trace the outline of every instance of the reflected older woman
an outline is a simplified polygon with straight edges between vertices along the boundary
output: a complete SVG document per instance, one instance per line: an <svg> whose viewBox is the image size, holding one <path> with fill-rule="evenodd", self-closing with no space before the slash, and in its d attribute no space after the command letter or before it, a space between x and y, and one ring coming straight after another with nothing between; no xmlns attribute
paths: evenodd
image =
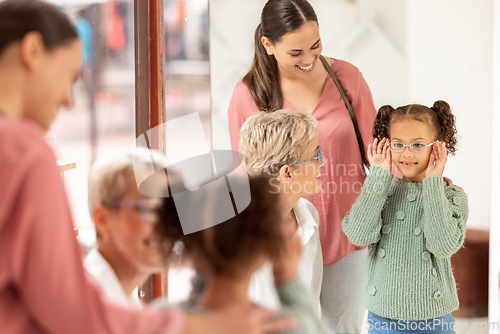
<svg viewBox="0 0 500 334"><path fill-rule="evenodd" d="M316 120L309 115L285 110L279 110L272 113L262 112L249 118L241 128L239 146L244 165L251 176L263 175L272 176L271 180L274 191L279 192L282 203L281 207L291 228L299 234L303 245L303 252L299 267L299 275L309 289L319 309L319 300L322 281L323 261L319 238L319 216L315 207L307 200L303 196L315 194L321 191L320 174L320 168L324 163L322 151L318 144L318 133ZM274 290L272 276L272 267L269 262L263 266L252 279L249 294L254 301L265 307L274 308L279 306L278 299Z"/></svg>
<svg viewBox="0 0 500 334"><path fill-rule="evenodd" d="M96 228L96 248L92 249L86 257L84 263L85 269L97 282L101 290L109 300L123 305L134 306L141 306L137 290L137 286L148 278L152 273L159 272L165 265L158 250L156 239L153 233L153 228L156 222L156 209L161 203L161 197L149 197L139 191L136 177L147 175L149 171L154 170L155 166L167 166L166 156L155 150L141 149L135 149L128 153L99 159L92 166L89 177L89 209ZM156 196L162 196L162 190L158 189Z"/></svg>

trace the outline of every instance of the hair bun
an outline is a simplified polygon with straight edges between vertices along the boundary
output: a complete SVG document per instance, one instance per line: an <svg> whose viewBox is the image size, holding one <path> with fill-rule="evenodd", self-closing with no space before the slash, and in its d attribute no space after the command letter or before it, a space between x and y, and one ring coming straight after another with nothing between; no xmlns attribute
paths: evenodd
<svg viewBox="0 0 500 334"><path fill-rule="evenodd" d="M373 127L372 134L373 138L378 138L380 139L389 137L389 124L393 114L395 110L392 106L388 105L383 105L378 111Z"/></svg>
<svg viewBox="0 0 500 334"><path fill-rule="evenodd" d="M442 100L437 100L439 101L434 102L433 107L431 107L431 109L437 112L439 111L444 113L449 114L451 113L451 109L450 105L446 102Z"/></svg>
<svg viewBox="0 0 500 334"><path fill-rule="evenodd" d="M446 143L446 147L449 154L454 155L457 149L457 141L456 118L452 113L450 105L446 101L439 100L434 103L432 109L435 113L437 117L440 130L440 135L441 139Z"/></svg>

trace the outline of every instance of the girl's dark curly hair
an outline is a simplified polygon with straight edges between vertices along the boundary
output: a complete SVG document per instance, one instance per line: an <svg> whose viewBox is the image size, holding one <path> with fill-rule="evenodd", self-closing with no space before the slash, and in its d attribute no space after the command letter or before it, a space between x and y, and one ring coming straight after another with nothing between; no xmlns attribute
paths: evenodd
<svg viewBox="0 0 500 334"><path fill-rule="evenodd" d="M203 257L205 269L216 275L230 276L238 274L243 266L263 253L273 257L281 250L284 242L283 227L283 217L279 210L278 193L272 188L269 177L258 176L250 179L250 203L245 209L232 218L214 226L192 233L184 235L175 207L174 201L170 198L165 198L164 205L158 210L158 223L156 227L156 232L160 240L160 244L171 246L174 242L181 241L184 245L184 256L190 257L192 251L194 250ZM190 206L194 210L201 210L206 206L202 203L195 203ZM215 214L214 208L207 209L207 214ZM168 255L171 248L164 248L164 255Z"/></svg>
<svg viewBox="0 0 500 334"><path fill-rule="evenodd" d="M453 156L457 150L457 132L455 122L455 118L448 103L438 99L431 108L417 104L412 104L399 107L395 109L389 105L382 106L378 111L373 128L372 134L374 138L390 138L390 126L395 122L403 118L409 117L416 120L421 121L426 123L434 129L436 136L436 140L445 141L447 152Z"/></svg>

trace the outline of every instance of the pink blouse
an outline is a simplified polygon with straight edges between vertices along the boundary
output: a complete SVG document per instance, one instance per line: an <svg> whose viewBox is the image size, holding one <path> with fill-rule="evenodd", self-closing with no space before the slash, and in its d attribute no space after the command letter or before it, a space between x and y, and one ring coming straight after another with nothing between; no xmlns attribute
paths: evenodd
<svg viewBox="0 0 500 334"><path fill-rule="evenodd" d="M319 132L319 143L327 160L325 165L321 170L322 192L318 194L307 197L316 207L320 215L320 235L324 265L329 265L338 261L353 251L365 247L358 247L349 242L341 228L341 220L350 209L360 192L364 181L365 175L353 125L346 107L339 91L332 79L328 76L319 102L311 114L317 119ZM342 85L351 103L356 116L366 150L372 139L371 133L376 113L371 93L367 84L358 69L345 61L333 60L332 68ZM230 103L228 113L230 135L233 150L238 151L239 131L245 120L259 111L246 85L241 81L235 86ZM290 103L284 101L283 109L296 110Z"/></svg>
<svg viewBox="0 0 500 334"><path fill-rule="evenodd" d="M172 334L180 332L184 321L184 314L175 310L162 311L150 309L138 311L108 304L103 301L97 288L87 280L83 269L81 252L74 234L71 215L53 152L44 140L42 131L33 123L0 117L0 321L2 333L59 333L63 334L138 333L159 333Z"/></svg>

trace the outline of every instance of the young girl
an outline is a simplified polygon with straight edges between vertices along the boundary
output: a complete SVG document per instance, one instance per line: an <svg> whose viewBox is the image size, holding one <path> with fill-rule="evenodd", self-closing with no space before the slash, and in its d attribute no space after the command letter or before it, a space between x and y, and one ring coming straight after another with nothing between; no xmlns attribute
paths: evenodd
<svg viewBox="0 0 500 334"><path fill-rule="evenodd" d="M265 262L271 260L273 264L273 272L279 298L282 305L284 314L294 316L298 321L297 327L285 333L306 333L325 334L330 332L320 320L310 292L297 277L297 268L299 263L301 250L301 240L292 228L279 206L281 194L273 190L270 180L264 177L257 177L249 179L230 179L231 197L236 200L250 188L250 203L246 208L229 219L217 225L184 235L182 226L191 225L204 226L206 221L210 221L212 216L223 210L225 199L229 197L226 182L205 189L204 197L199 197L195 194L185 203L202 211L204 215L202 219L193 211L193 217L182 216L182 222L177 215L174 202L171 198L166 198L159 212L159 222L156 228L160 242L168 257L173 242L182 241L185 247L186 254L193 262L194 267L204 278L203 290L195 286L196 291L201 291L200 295L183 304L183 308L191 312L202 314L210 310L215 311L236 305L245 305L257 309L261 308L251 301L247 293L251 277ZM168 303L161 301L158 307L169 307Z"/></svg>
<svg viewBox="0 0 500 334"><path fill-rule="evenodd" d="M453 333L454 321L451 312L458 308L458 298L449 258L463 245L468 209L467 196L461 188L447 185L442 176L448 153L455 154L457 144L455 122L448 103L438 100L431 108L415 104L404 106L394 109L390 106L384 106L379 110L374 126L373 135L375 139L367 150L371 168L360 195L342 222L343 229L350 241L357 245L369 245L369 259L362 292L362 299L368 311L368 333ZM401 180L390 173L391 160L403 175Z"/></svg>

